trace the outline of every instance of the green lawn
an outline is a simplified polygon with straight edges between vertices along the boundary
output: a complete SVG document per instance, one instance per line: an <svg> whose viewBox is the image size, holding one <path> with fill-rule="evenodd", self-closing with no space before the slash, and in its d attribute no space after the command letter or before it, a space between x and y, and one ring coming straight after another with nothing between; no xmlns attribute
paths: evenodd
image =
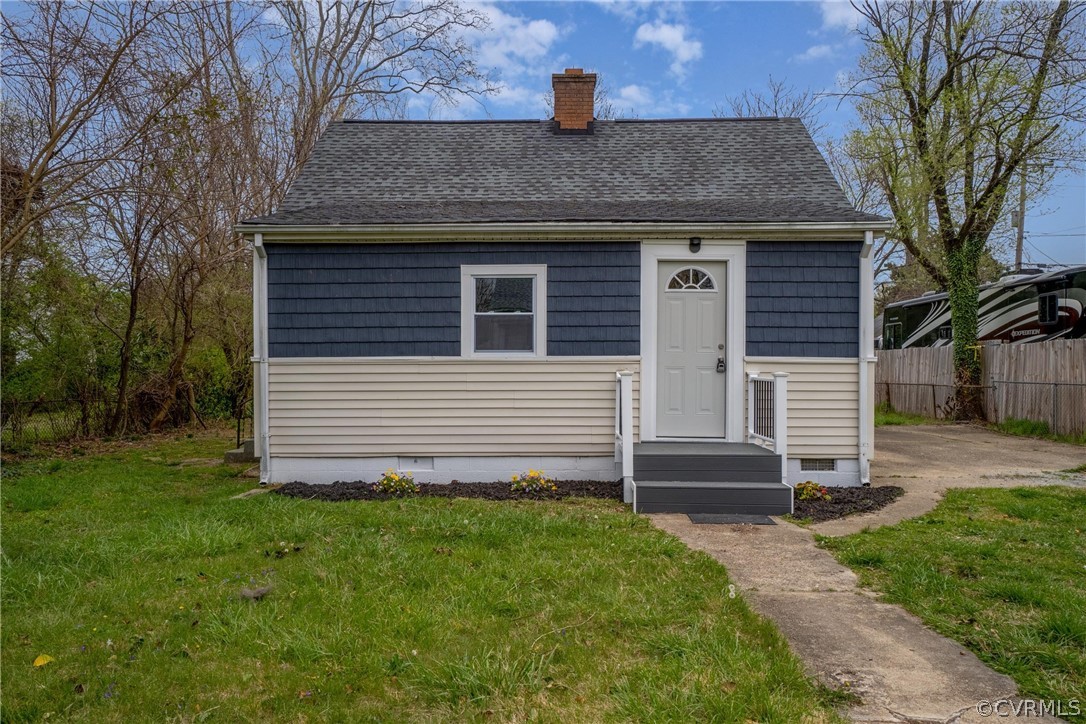
<svg viewBox="0 0 1086 724"><path fill-rule="evenodd" d="M875 427L884 426L917 425L934 424L940 424L942 421L910 413L899 412L890 407L888 403L884 403L875 407L874 421Z"/></svg>
<svg viewBox="0 0 1086 724"><path fill-rule="evenodd" d="M1052 440L1059 442L1086 446L1086 432L1079 435L1067 435L1053 433L1047 422L1010 418L1002 422L989 426L995 430L1007 434L1018 436Z"/></svg>
<svg viewBox="0 0 1086 724"><path fill-rule="evenodd" d="M1042 699L1081 700L1086 688L1086 490L1060 487L950 490L935 511L919 518L842 538L820 538L820 543L859 573L862 584L886 594L886 600L903 605L934 629L964 644L992 667L1015 678L1024 697Z"/></svg>
<svg viewBox="0 0 1086 724"><path fill-rule="evenodd" d="M388 502L320 503L266 495L235 501L229 497L254 486L237 468L215 462L230 441L205 437L123 445L78 457L6 464L2 492L2 721L39 720L49 715L84 721L201 720L467 720L833 721L832 696L810 683L774 628L731 594L724 569L612 502L590 501L500 503L463 500L415 499ZM239 597L242 587L267 585L273 590L260 602ZM54 658L47 666L32 666L41 653Z"/></svg>

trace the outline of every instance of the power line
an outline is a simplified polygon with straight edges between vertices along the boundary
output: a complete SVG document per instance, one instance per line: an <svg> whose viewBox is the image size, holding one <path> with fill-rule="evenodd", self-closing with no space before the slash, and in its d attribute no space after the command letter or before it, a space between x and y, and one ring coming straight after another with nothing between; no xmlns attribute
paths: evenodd
<svg viewBox="0 0 1086 724"><path fill-rule="evenodd" d="M1051 261L1056 264L1062 264L1059 262L1049 255L1042 251L1035 245L1031 241L1027 240L1027 244L1035 250L1035 251Z"/></svg>

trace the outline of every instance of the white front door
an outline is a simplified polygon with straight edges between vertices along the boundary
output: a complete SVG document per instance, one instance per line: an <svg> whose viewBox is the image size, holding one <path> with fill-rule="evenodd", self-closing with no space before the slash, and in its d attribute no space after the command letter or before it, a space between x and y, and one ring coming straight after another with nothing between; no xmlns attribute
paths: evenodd
<svg viewBox="0 0 1086 724"><path fill-rule="evenodd" d="M726 262L697 263L660 261L658 268L657 390L657 437L724 438L726 433L725 415L726 379L724 364L726 357L725 290Z"/></svg>

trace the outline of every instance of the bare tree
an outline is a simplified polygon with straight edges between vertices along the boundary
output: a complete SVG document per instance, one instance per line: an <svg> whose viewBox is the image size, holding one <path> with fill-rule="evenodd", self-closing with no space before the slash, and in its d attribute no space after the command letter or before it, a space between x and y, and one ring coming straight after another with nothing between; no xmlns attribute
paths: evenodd
<svg viewBox="0 0 1086 724"><path fill-rule="evenodd" d="M307 159L327 122L351 116L403 117L406 96L428 94L449 102L463 96L478 97L498 90L491 77L475 64L475 54L465 34L468 30L486 28L487 22L483 14L454 0L414 0L406 3L393 0L317 0L303 3L290 0L269 0L269 8L281 18L284 30L279 40L287 45L291 74L281 79L292 100L289 117L294 163L285 176L288 182Z"/></svg>
<svg viewBox="0 0 1086 724"><path fill-rule="evenodd" d="M105 164L129 151L149 130L157 118L183 92L186 78L167 88L152 89L147 86L149 76L141 70L156 65L168 49L156 44L156 29L166 16L186 15L192 8L178 3L113 2L109 0L88 0L79 3L56 0L40 0L25 12L2 15L2 70L5 81L5 105L26 124L20 146L4 148L9 160L23 170L18 196L24 203L4 215L2 249L5 255L47 216L86 201L100 190L89 181ZM116 99L122 95L144 95L157 101L138 125L126 124L117 112Z"/></svg>
<svg viewBox="0 0 1086 724"><path fill-rule="evenodd" d="M770 75L765 90L754 90L748 89L735 96L727 96L723 104L719 104L711 111L715 117L767 117L798 118L802 120L808 131L817 142L821 141L826 128L826 122L821 118L823 96L809 89L800 89L790 84L785 80L776 80Z"/></svg>
<svg viewBox="0 0 1086 724"><path fill-rule="evenodd" d="M126 315L118 325L101 309L106 299L100 299L94 308L96 321L119 341L118 373L112 409L104 433L113 435L123 432L128 422L130 376L134 350L133 338L144 303L143 293L152 275L152 261L168 228L177 221L178 205L164 184L163 167L155 162L155 151L161 139L150 135L139 147L132 149L130 159L112 161L95 176L102 180L102 190L91 199L88 205L92 234L83 240L85 262L83 266L100 280L101 295L108 299L121 289L127 296Z"/></svg>
<svg viewBox="0 0 1086 724"><path fill-rule="evenodd" d="M245 404L250 370L249 250L233 229L238 220L269 213L280 201L329 121L347 117L403 117L413 96L438 103L485 95L497 89L489 75L477 67L470 37L486 23L480 12L451 0L308 0L304 4L275 0L194 0L190 2L133 3L116 0L39 1L21 12L4 15L2 60L5 85L0 146L3 156L3 273L5 282L39 265L45 245L85 276L93 329L116 359L103 363L117 372L108 429L115 432L137 417L154 429L198 415L188 374L191 351L203 341L220 346L228 365L236 413ZM139 370L135 348L150 338L156 363ZM4 360L15 359L15 337L4 336Z"/></svg>

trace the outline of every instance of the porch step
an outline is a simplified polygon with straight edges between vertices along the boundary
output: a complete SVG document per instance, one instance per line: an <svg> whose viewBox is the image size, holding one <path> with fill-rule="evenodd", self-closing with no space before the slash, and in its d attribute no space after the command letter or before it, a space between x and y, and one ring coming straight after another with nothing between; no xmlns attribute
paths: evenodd
<svg viewBox="0 0 1086 724"><path fill-rule="evenodd" d="M777 515L790 512L792 491L781 479L781 457L757 445L741 443L653 441L634 445L633 478L635 486L635 512L708 513L754 514Z"/></svg>
<svg viewBox="0 0 1086 724"><path fill-rule="evenodd" d="M781 483L781 461L779 456L759 446L745 443L725 443L647 442L634 445L633 458L633 478L640 483L651 481L673 481L727 483Z"/></svg>
<svg viewBox="0 0 1086 724"><path fill-rule="evenodd" d="M235 449L226 451L224 458L225 462L230 463L238 463L255 462L259 460L255 453L254 443L253 439L247 439L242 441L242 446Z"/></svg>
<svg viewBox="0 0 1086 724"><path fill-rule="evenodd" d="M635 494L634 513L718 513L780 515L791 512L792 489L779 481L774 483L740 482L654 481L635 481Z"/></svg>

